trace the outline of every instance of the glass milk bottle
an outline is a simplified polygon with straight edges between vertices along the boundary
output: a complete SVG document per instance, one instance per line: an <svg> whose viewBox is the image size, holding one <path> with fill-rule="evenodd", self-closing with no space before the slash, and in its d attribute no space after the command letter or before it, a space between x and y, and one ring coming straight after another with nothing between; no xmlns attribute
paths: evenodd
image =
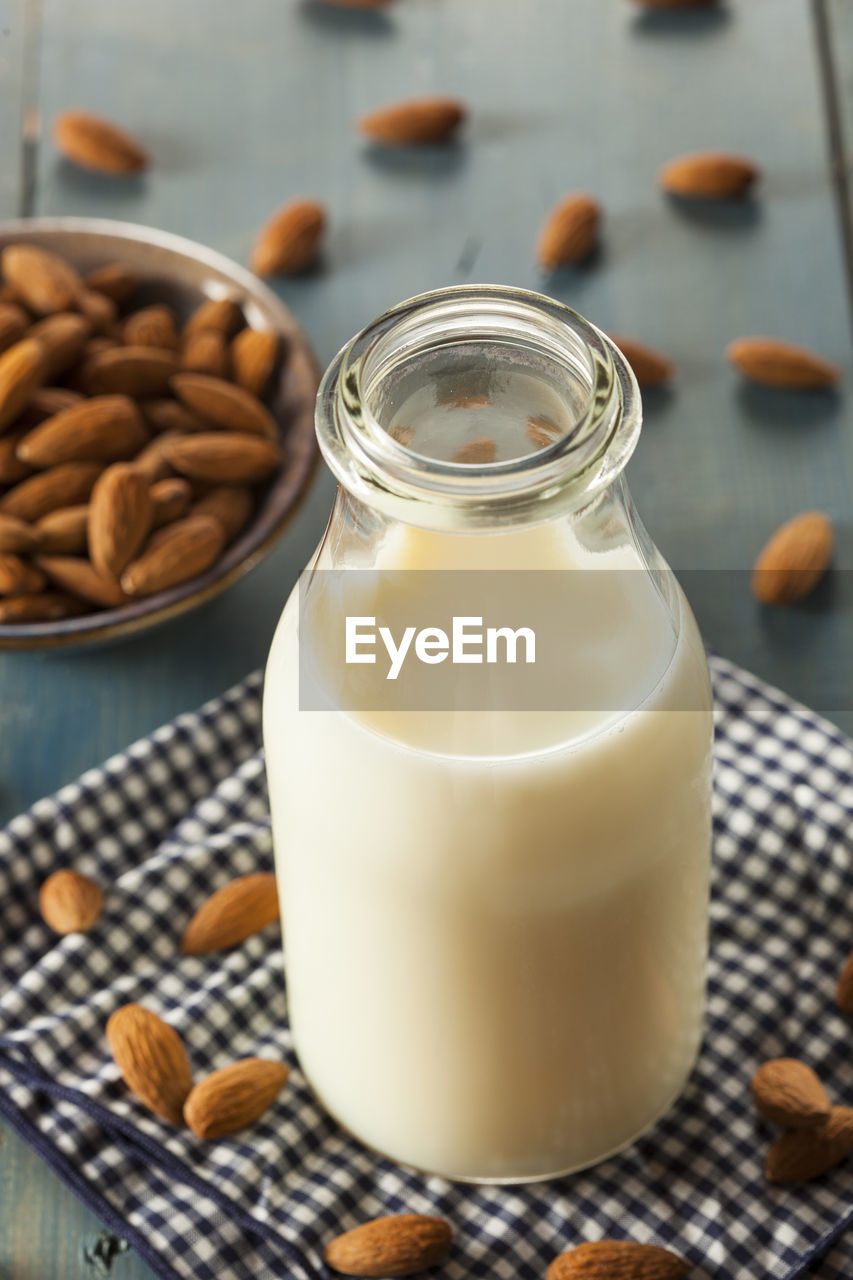
<svg viewBox="0 0 853 1280"><path fill-rule="evenodd" d="M625 360L604 334L554 300L519 290L476 285L442 290L405 302L366 328L334 359L318 394L318 440L340 487L329 525L308 570L284 610L269 657L264 703L264 738L284 931L289 1014L300 1065L323 1106L356 1139L401 1164L458 1180L515 1182L553 1177L591 1164L627 1145L665 1112L681 1091L698 1051L702 1028L711 816L711 693L703 648L689 605L633 510L622 474L640 430L639 389ZM518 657L508 688L477 646L475 622L529 607L537 615L536 659ZM456 662L454 621L414 636L399 681L388 674L407 620L429 622L431 610L462 612L467 643ZM540 649L548 658L538 686L511 685L538 671ZM387 653L377 627L392 617L393 646ZM358 645L348 650L343 631L355 617Z"/></svg>

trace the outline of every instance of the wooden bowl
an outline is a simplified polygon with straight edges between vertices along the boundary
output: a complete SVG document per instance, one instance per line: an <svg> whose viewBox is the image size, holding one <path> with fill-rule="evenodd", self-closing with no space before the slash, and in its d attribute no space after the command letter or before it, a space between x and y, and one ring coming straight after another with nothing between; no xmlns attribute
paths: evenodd
<svg viewBox="0 0 853 1280"><path fill-rule="evenodd" d="M239 303L250 326L280 332L287 351L276 386L266 400L280 426L280 441L286 450L286 465L263 494L252 522L225 551L217 563L196 578L155 595L79 617L47 622L0 625L0 650L54 648L97 643L135 634L186 612L214 597L251 570L271 549L292 518L312 478L318 456L314 425L314 407L320 372L311 348L291 313L257 277L220 254L184 238L147 227L96 218L46 217L0 222L0 250L14 241L35 244L56 252L84 272L113 261L125 263L139 275L141 284L133 303L143 305L157 301L169 304L183 320L206 298L229 296Z"/></svg>

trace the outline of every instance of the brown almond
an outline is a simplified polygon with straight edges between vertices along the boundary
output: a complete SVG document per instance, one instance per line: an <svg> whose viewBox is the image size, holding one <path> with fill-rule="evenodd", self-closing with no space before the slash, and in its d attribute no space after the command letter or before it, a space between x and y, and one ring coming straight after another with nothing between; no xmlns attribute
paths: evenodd
<svg viewBox="0 0 853 1280"><path fill-rule="evenodd" d="M184 327L182 336L185 338L198 332L212 330L220 333L226 338L230 338L243 323L243 313L238 303L230 298L209 298L202 302L188 319Z"/></svg>
<svg viewBox="0 0 853 1280"><path fill-rule="evenodd" d="M16 452L18 445L28 432L28 427L15 427L6 431L0 438L0 485L15 485L20 481L32 475L31 469L18 458Z"/></svg>
<svg viewBox="0 0 853 1280"><path fill-rule="evenodd" d="M42 884L39 895L39 906L42 917L52 930L62 935L87 932L99 919L103 902L103 894L99 885L90 878L70 869L63 869L54 873Z"/></svg>
<svg viewBox="0 0 853 1280"><path fill-rule="evenodd" d="M223 333L215 329L201 329L186 335L182 344L180 363L183 370L207 375L220 379L229 378L231 365L228 341Z"/></svg>
<svg viewBox="0 0 853 1280"><path fill-rule="evenodd" d="M205 374L181 373L172 378L171 385L174 392L183 403L210 422L229 431L244 432L274 440L277 435L277 426L275 418L256 396L243 388Z"/></svg>
<svg viewBox="0 0 853 1280"><path fill-rule="evenodd" d="M495 441L491 437L481 436L473 439L458 448L452 458L452 462L472 465L492 463L495 459L496 453Z"/></svg>
<svg viewBox="0 0 853 1280"><path fill-rule="evenodd" d="M241 387L259 398L263 397L267 390L278 360L280 341L278 334L270 330L258 330L247 327L235 336L231 345L231 359L234 381Z"/></svg>
<svg viewBox="0 0 853 1280"><path fill-rule="evenodd" d="M12 516L0 515L0 553L27 554L36 551L42 544L41 533L37 526L33 526Z"/></svg>
<svg viewBox="0 0 853 1280"><path fill-rule="evenodd" d="M89 506L88 535L89 554L95 570L105 578L118 578L143 545L150 531L152 522L152 506L147 477L128 463L117 463L105 470L94 485Z"/></svg>
<svg viewBox="0 0 853 1280"><path fill-rule="evenodd" d="M16 420L15 427L32 427L74 405L82 402L83 396L69 388L45 386L37 389L22 413Z"/></svg>
<svg viewBox="0 0 853 1280"><path fill-rule="evenodd" d="M837 367L809 349L773 338L761 337L739 338L728 345L726 352L729 360L744 376L757 383L775 388L799 390L819 390L834 387L841 377Z"/></svg>
<svg viewBox="0 0 853 1280"><path fill-rule="evenodd" d="M134 458L134 464L137 470L144 474L148 480L149 484L153 484L174 474L172 468L166 457L166 451L169 447L171 441L179 438L179 433L173 430L168 430L156 437Z"/></svg>
<svg viewBox="0 0 853 1280"><path fill-rule="evenodd" d="M40 321L31 327L28 336L41 342L44 354L43 379L47 384L63 376L82 355L87 340L91 333L91 323L85 316L67 312L59 312Z"/></svg>
<svg viewBox="0 0 853 1280"><path fill-rule="evenodd" d="M157 531L141 555L127 566L121 577L122 588L131 596L149 596L192 579L205 571L218 559L225 542L225 533L219 521L209 516L192 514Z"/></svg>
<svg viewBox="0 0 853 1280"><path fill-rule="evenodd" d="M53 139L57 148L67 160L87 170L114 175L136 174L147 167L148 159L146 151L130 133L107 119L82 110L66 110L56 116L53 122Z"/></svg>
<svg viewBox="0 0 853 1280"><path fill-rule="evenodd" d="M87 558L61 555L39 555L36 562L52 582L64 592L104 608L113 608L127 602L127 597L116 582L99 574Z"/></svg>
<svg viewBox="0 0 853 1280"><path fill-rule="evenodd" d="M90 271L84 278L84 283L87 288L101 293L110 298L120 306L129 301L138 288L140 282L137 273L123 263L110 263Z"/></svg>
<svg viewBox="0 0 853 1280"><path fill-rule="evenodd" d="M765 1062L754 1075L751 1084L751 1092L754 1104L759 1114L769 1121L789 1129L808 1129L818 1127L829 1118L831 1107L829 1097L815 1072L806 1064L795 1059L781 1058Z"/></svg>
<svg viewBox="0 0 853 1280"><path fill-rule="evenodd" d="M690 1271L690 1263L669 1250L655 1245L619 1240L601 1240L582 1244L562 1254L552 1261L546 1273L546 1280L682 1280Z"/></svg>
<svg viewBox="0 0 853 1280"><path fill-rule="evenodd" d="M46 580L42 573L17 555L9 553L0 554L0 595L14 595L37 594L45 588Z"/></svg>
<svg viewBox="0 0 853 1280"><path fill-rule="evenodd" d="M34 522L58 507L74 505L87 501L96 480L102 469L101 463L85 462L71 462L54 467L24 479L0 498L0 511L26 521Z"/></svg>
<svg viewBox="0 0 853 1280"><path fill-rule="evenodd" d="M170 477L157 482L151 486L150 493L152 517L151 528L155 530L184 517L189 512L192 501L192 488L188 482L178 477Z"/></svg>
<svg viewBox="0 0 853 1280"><path fill-rule="evenodd" d="M452 1244L452 1227L444 1218L415 1214L399 1214L373 1219L336 1237L324 1250L324 1260L327 1266L343 1274L364 1277L409 1276L439 1265L447 1258Z"/></svg>
<svg viewBox="0 0 853 1280"><path fill-rule="evenodd" d="M789 1184L809 1181L820 1176L844 1161L853 1151L853 1107L833 1107L827 1120L818 1128L789 1130L773 1143L767 1154L765 1165L765 1175L772 1183Z"/></svg>
<svg viewBox="0 0 853 1280"><path fill-rule="evenodd" d="M81 292L78 301L78 307L81 313L89 320L94 334L101 336L108 334L116 323L118 312L116 304L104 294L94 290L88 290L84 288Z"/></svg>
<svg viewBox="0 0 853 1280"><path fill-rule="evenodd" d="M844 1013L853 1014L853 951L851 951L839 976L836 992L836 1004Z"/></svg>
<svg viewBox="0 0 853 1280"><path fill-rule="evenodd" d="M46 315L75 308L82 288L82 282L76 270L64 259L52 252L32 244L13 244L6 247L0 256L0 265L4 279L11 285L17 296L36 315Z"/></svg>
<svg viewBox="0 0 853 1280"><path fill-rule="evenodd" d="M662 188L670 194L682 197L709 199L730 199L744 196L760 174L754 162L742 156L721 152L704 152L684 155L671 160L659 172L659 182Z"/></svg>
<svg viewBox="0 0 853 1280"><path fill-rule="evenodd" d="M228 432L223 431L171 438L162 437L164 458L178 472L190 478L216 484L254 484L269 478L282 465L283 455L279 447L269 440L243 432Z"/></svg>
<svg viewBox="0 0 853 1280"><path fill-rule="evenodd" d="M548 214L540 230L536 248L538 262L547 271L566 265L578 264L588 258L597 244L602 216L600 204L591 196L581 192L564 198Z"/></svg>
<svg viewBox="0 0 853 1280"><path fill-rule="evenodd" d="M44 380L44 349L38 341L30 338L24 338L0 355L0 430L14 421L25 407L32 395Z"/></svg>
<svg viewBox="0 0 853 1280"><path fill-rule="evenodd" d="M175 315L171 307L164 304L153 304L137 311L128 316L123 325L122 334L124 343L130 346L149 347L176 351L180 345Z"/></svg>
<svg viewBox="0 0 853 1280"><path fill-rule="evenodd" d="M166 398L144 399L140 405L146 424L153 433L160 434L167 431L182 434L211 430L211 422L177 401Z"/></svg>
<svg viewBox="0 0 853 1280"><path fill-rule="evenodd" d="M316 201L306 198L298 198L281 207L262 227L254 243L251 256L251 267L259 276L292 275L306 270L315 260L326 225L325 208Z"/></svg>
<svg viewBox="0 0 853 1280"><path fill-rule="evenodd" d="M0 354L23 338L30 323L29 317L23 309L14 303L0 303Z"/></svg>
<svg viewBox="0 0 853 1280"><path fill-rule="evenodd" d="M834 541L832 524L824 514L816 511L808 511L795 516L777 529L761 551L754 565L751 582L753 594L761 602L768 605L782 605L796 602L808 594L822 578L830 563Z"/></svg>
<svg viewBox="0 0 853 1280"><path fill-rule="evenodd" d="M50 513L37 522L35 530L40 541L40 549L43 554L56 555L85 555L88 547L88 504L79 504L61 508Z"/></svg>
<svg viewBox="0 0 853 1280"><path fill-rule="evenodd" d="M620 350L631 367L641 388L654 388L664 385L672 379L674 372L674 367L668 359L655 349L634 339L622 335L618 336L611 335L613 341Z"/></svg>
<svg viewBox="0 0 853 1280"><path fill-rule="evenodd" d="M18 457L29 466L38 469L76 460L111 461L133 457L149 440L138 409L129 397L121 395L106 395L85 400L48 419L28 433L18 445Z"/></svg>
<svg viewBox="0 0 853 1280"><path fill-rule="evenodd" d="M37 595L6 597L0 600L0 625L16 625L58 620L76 616L85 611L85 607L80 600L66 594L57 592L44 592Z"/></svg>
<svg viewBox="0 0 853 1280"><path fill-rule="evenodd" d="M358 130L372 141L385 145L420 145L442 143L450 140L466 117L467 113L464 103L456 98L444 96L425 96L396 102L362 115L357 122Z"/></svg>
<svg viewBox="0 0 853 1280"><path fill-rule="evenodd" d="M259 1058L246 1058L212 1073L193 1087L184 1105L184 1119L191 1130L201 1139L217 1139L245 1128L254 1123L272 1104L288 1079L289 1069L286 1064Z"/></svg>
<svg viewBox="0 0 853 1280"><path fill-rule="evenodd" d="M271 873L256 872L233 880L212 894L198 909L187 926L181 941L181 950L186 954L200 954L232 948L260 931L279 918L279 906L275 876Z"/></svg>
<svg viewBox="0 0 853 1280"><path fill-rule="evenodd" d="M209 515L219 520L225 531L226 545L230 544L248 524L252 516L254 508L254 501L252 493L248 487L235 485L221 485L213 488L193 505L193 514Z"/></svg>
<svg viewBox="0 0 853 1280"><path fill-rule="evenodd" d="M192 1086L192 1075L185 1048L179 1034L155 1013L133 1002L115 1011L108 1020L106 1032L113 1058L126 1084L149 1109L175 1125L183 1125L183 1107Z"/></svg>
<svg viewBox="0 0 853 1280"><path fill-rule="evenodd" d="M157 348L121 346L101 352L88 362L81 373L91 394L124 394L136 397L160 396L168 391L170 378L179 371L179 361L175 352Z"/></svg>

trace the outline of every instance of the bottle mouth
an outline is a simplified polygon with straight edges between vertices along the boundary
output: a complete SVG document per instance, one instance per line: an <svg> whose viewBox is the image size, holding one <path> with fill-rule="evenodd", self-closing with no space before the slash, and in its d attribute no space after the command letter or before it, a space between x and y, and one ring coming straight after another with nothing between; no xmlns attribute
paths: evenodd
<svg viewBox="0 0 853 1280"><path fill-rule="evenodd" d="M323 455L338 480L353 496L390 518L438 530L471 530L541 522L585 505L620 473L635 447L641 424L640 395L630 366L609 338L575 312L553 299L529 291L488 285L444 288L412 298L383 314L342 349L325 374L317 398L317 435Z"/></svg>

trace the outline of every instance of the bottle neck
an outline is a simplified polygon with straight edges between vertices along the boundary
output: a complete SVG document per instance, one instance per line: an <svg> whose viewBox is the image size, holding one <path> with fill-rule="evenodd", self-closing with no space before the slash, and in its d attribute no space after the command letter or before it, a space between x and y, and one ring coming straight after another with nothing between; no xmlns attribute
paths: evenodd
<svg viewBox="0 0 853 1280"><path fill-rule="evenodd" d="M410 300L381 317L350 342L329 367L318 396L317 431L324 457L348 494L383 519L446 532L502 531L536 525L587 506L614 482L632 452L640 430L640 401L634 375L609 339L568 308L548 298L524 291L484 285L445 289Z"/></svg>

